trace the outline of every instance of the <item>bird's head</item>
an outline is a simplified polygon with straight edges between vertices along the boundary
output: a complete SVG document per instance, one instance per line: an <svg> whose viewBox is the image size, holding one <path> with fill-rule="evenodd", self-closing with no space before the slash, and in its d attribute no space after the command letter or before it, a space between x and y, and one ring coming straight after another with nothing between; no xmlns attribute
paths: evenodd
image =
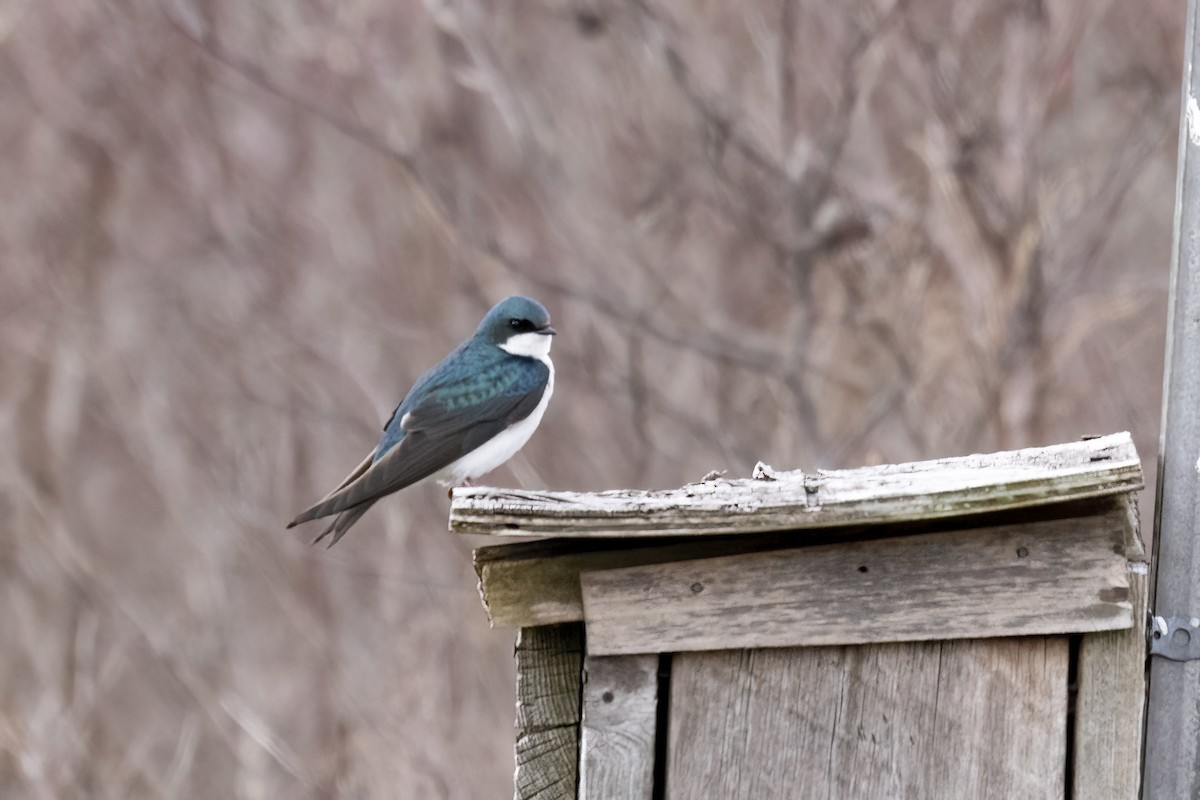
<svg viewBox="0 0 1200 800"><path fill-rule="evenodd" d="M556 332L550 325L550 315L542 305L533 299L521 296L513 296L505 299L492 308L481 322L474 336L497 346L511 354L536 358L546 357L550 349L551 338Z"/></svg>

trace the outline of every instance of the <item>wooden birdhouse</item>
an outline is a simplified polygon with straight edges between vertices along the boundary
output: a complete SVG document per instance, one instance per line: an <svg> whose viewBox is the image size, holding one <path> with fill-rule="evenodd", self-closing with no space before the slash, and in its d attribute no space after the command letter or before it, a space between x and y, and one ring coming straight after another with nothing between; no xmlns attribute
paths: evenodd
<svg viewBox="0 0 1200 800"><path fill-rule="evenodd" d="M482 598L493 625L517 628L516 795L517 799L790 798L1137 798L1145 696L1147 563L1139 533L1135 494L1144 486L1139 457L1125 433L1042 448L849 470L776 472L760 464L749 480L710 479L672 491L614 491L588 494L468 488L454 491L450 526L458 532L547 537L536 541L483 547L474 552Z"/></svg>

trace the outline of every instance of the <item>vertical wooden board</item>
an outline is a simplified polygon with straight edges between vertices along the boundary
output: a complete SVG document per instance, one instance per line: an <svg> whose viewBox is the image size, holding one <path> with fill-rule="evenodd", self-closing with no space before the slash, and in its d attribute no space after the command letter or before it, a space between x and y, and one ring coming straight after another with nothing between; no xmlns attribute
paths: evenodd
<svg viewBox="0 0 1200 800"><path fill-rule="evenodd" d="M1068 638L1060 636L942 642L934 710L931 756L916 797L1022 798L1029 800L1064 798L1065 792L1066 723L1069 658Z"/></svg>
<svg viewBox="0 0 1200 800"><path fill-rule="evenodd" d="M1074 741L1074 797L1136 800L1141 789L1142 740L1146 709L1146 613L1149 564L1139 561L1128 564L1135 626L1127 630L1084 635L1080 645Z"/></svg>
<svg viewBox="0 0 1200 800"><path fill-rule="evenodd" d="M833 797L878 798L921 798L922 770L931 758L932 743L927 734L932 728L938 704L928 702L930 697L935 697L942 644L937 641L847 648L835 735L831 737L829 768Z"/></svg>
<svg viewBox="0 0 1200 800"><path fill-rule="evenodd" d="M579 724L583 630L580 624L565 624L520 629L515 648L517 672L517 729L524 730Z"/></svg>
<svg viewBox="0 0 1200 800"><path fill-rule="evenodd" d="M812 797L835 798L1062 798L1064 787L1067 645L1064 637L766 650L723 651L676 655L673 660L668 748L667 797L778 798Z"/></svg>
<svg viewBox="0 0 1200 800"><path fill-rule="evenodd" d="M514 781L514 800L574 800L576 796L577 772L576 758L578 729L574 726L563 727L532 731L519 736L515 744L516 766Z"/></svg>
<svg viewBox="0 0 1200 800"><path fill-rule="evenodd" d="M584 663L583 713L581 739L579 800L651 800L654 788L655 744L658 704L658 655L640 655L612 657L586 657Z"/></svg>
<svg viewBox="0 0 1200 800"><path fill-rule="evenodd" d="M696 798L829 798L832 786L828 769L830 736L836 726L846 648L739 650L674 654L671 667L666 798L670 800L692 800Z"/></svg>
<svg viewBox="0 0 1200 800"><path fill-rule="evenodd" d="M515 650L517 672L515 800L572 800L576 797L583 629L579 623L520 629Z"/></svg>
<svg viewBox="0 0 1200 800"><path fill-rule="evenodd" d="M742 651L676 655L671 680L672 692L668 797L685 798L716 785L713 797L838 797L871 798L917 797L920 767L932 746L925 735L933 723L934 705L926 701L935 694L940 643L915 643L859 647ZM706 719L699 709L720 707L715 717ZM725 695L712 705L716 692Z"/></svg>

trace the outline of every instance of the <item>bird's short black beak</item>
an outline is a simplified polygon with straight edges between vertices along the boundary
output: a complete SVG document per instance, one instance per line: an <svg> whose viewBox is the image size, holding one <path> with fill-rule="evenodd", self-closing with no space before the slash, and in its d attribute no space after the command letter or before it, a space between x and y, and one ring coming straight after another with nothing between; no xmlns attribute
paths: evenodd
<svg viewBox="0 0 1200 800"><path fill-rule="evenodd" d="M548 326L538 329L537 333L544 335L550 335L552 336L557 334L557 331L553 328L547 325Z"/></svg>

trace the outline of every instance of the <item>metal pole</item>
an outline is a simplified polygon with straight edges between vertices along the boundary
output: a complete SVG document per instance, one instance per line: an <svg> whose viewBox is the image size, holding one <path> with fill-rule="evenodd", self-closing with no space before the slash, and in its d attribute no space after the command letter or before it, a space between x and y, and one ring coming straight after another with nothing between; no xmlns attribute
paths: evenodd
<svg viewBox="0 0 1200 800"><path fill-rule="evenodd" d="M1200 430L1200 104L1200 93L1194 66L1200 62L1200 37L1196 37L1198 0L1188 0L1177 173L1166 366L1159 450L1158 498L1156 503L1155 568L1156 572L1154 614L1165 619L1200 617ZM1145 758L1142 795L1145 800L1171 800L1175 798L1200 798L1200 660L1177 661L1153 654L1150 665ZM1174 636L1178 645L1189 635L1186 626Z"/></svg>

